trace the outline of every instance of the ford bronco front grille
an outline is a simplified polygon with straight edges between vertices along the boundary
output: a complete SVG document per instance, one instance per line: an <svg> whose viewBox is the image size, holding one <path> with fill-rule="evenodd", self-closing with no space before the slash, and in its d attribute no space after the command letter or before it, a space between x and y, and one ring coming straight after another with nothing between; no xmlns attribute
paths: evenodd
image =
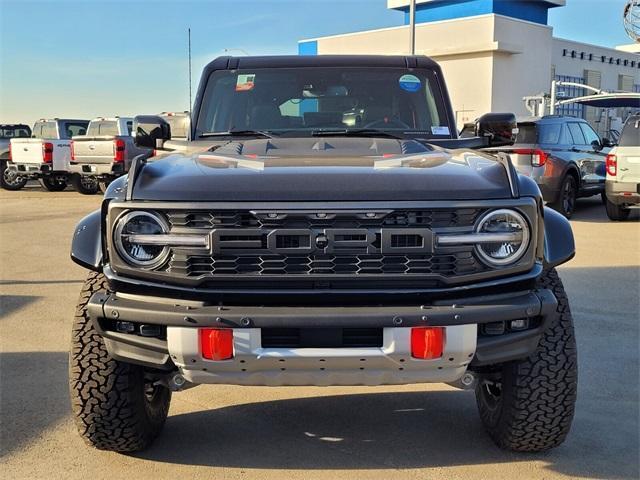
<svg viewBox="0 0 640 480"><path fill-rule="evenodd" d="M356 212L334 213L320 211L311 213L307 212L287 212L283 213L275 212L237 211L203 211L199 210L187 211L176 210L166 212L169 221L172 228L206 229L223 228L276 228L280 227L293 228L342 228L412 226L428 228L473 226L481 210L468 208L466 209L398 210L383 210L377 209L373 211L360 213Z"/></svg>
<svg viewBox="0 0 640 480"><path fill-rule="evenodd" d="M351 254L331 255L259 255L237 256L195 256L175 254L170 263L171 272L182 276L193 277L223 275L333 275L340 274L347 275L420 274L437 274L445 276L467 275L483 271L483 265L477 261L470 251L449 254L435 255L378 255L374 254L356 255Z"/></svg>
<svg viewBox="0 0 640 480"><path fill-rule="evenodd" d="M475 274L486 270L485 265L477 260L470 245L435 251L433 243L434 231L470 231L483 210L472 208L460 209L375 209L360 211L304 211L300 210L268 211L228 210L213 211L193 210L173 210L164 212L174 233L209 233L211 246L209 253L176 248L165 271L184 278L216 279L224 276L247 277L282 276L313 277L319 276L344 277L398 275L433 275L451 277Z"/></svg>

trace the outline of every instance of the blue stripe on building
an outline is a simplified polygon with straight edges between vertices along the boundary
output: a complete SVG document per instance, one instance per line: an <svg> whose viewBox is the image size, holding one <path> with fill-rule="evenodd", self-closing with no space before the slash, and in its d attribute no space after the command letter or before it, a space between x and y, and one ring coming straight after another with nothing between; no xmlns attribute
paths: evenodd
<svg viewBox="0 0 640 480"><path fill-rule="evenodd" d="M454 19L493 13L546 25L548 20L548 9L559 5L540 0L437 0L424 4L417 4L416 9L416 22L421 23ZM405 25L410 23L408 7L398 8L405 12Z"/></svg>
<svg viewBox="0 0 640 480"><path fill-rule="evenodd" d="M306 41L298 43L298 51L299 55L318 55L318 42L314 40L312 41Z"/></svg>

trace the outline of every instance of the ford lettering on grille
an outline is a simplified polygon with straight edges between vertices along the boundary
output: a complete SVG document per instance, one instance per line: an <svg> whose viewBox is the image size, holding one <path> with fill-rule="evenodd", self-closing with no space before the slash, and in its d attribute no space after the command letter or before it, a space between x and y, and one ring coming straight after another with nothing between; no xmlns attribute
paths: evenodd
<svg viewBox="0 0 640 480"><path fill-rule="evenodd" d="M433 253L433 235L431 229L421 228L365 228L343 229L328 228L322 229L215 229L211 231L212 255L232 254L237 255L250 255L270 253L292 255L306 255L314 253L333 254L349 253L364 254L381 254L396 255L423 253Z"/></svg>

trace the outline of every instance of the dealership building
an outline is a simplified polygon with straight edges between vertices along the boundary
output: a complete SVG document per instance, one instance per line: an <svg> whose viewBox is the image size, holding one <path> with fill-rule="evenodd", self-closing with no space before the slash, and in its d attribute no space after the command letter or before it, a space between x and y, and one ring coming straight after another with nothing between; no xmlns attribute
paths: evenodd
<svg viewBox="0 0 640 480"><path fill-rule="evenodd" d="M553 27L548 25L548 11L552 8L563 8L566 0L416 0L415 52L419 54L430 56L442 66L453 104L458 128L487 112L513 112L519 115L529 115L522 97L550 93L552 79L584 84L610 92L622 91L640 92L640 52L637 45L610 48L553 37ZM405 24L401 26L301 40L297 46L301 55L344 54L406 54L410 51L409 0L387 0L388 8L405 12ZM557 112L586 118L602 135L606 127L619 128L630 109L604 109L571 104L562 106ZM576 87L559 87L559 94L566 98L586 95L592 92ZM584 28L598 28L595 14L594 24Z"/></svg>

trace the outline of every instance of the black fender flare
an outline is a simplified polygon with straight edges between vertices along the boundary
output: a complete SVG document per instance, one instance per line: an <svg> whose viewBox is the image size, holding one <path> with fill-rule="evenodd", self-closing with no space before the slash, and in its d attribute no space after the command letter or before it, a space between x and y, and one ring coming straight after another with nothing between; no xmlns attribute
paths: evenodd
<svg viewBox="0 0 640 480"><path fill-rule="evenodd" d="M575 245L574 236L569 222L563 215L548 207L544 207L544 265L545 269L549 269L566 262L572 259L575 255Z"/></svg>
<svg viewBox="0 0 640 480"><path fill-rule="evenodd" d="M96 271L101 271L103 255L102 250L102 233L101 210L96 210L83 218L77 225L75 229L71 245L71 259L76 263L85 268Z"/></svg>

